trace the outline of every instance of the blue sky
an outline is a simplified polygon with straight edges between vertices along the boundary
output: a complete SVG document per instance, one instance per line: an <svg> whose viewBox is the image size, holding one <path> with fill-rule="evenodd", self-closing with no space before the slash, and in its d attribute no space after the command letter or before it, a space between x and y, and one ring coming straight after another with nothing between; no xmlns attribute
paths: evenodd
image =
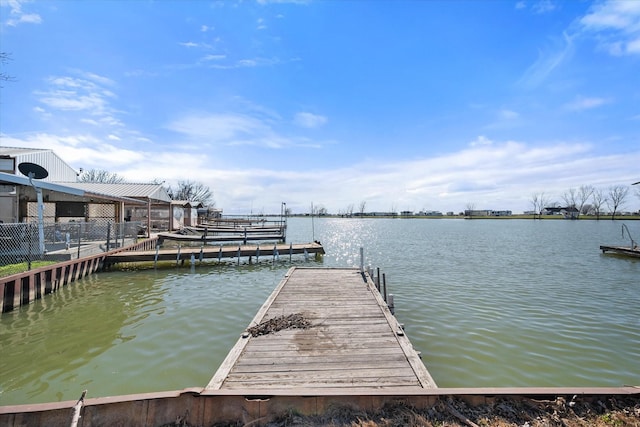
<svg viewBox="0 0 640 427"><path fill-rule="evenodd" d="M308 212L312 203L334 213L356 209L365 201L367 211L412 210L462 211L471 203L478 209L530 210L532 194L542 192L557 202L568 189L590 184L601 189L640 181L640 1L434 1L336 1L270 0L254 1L40 1L0 0L0 51L12 54L2 73L16 77L0 90L0 145L52 149L76 169L106 169L134 182L193 180L208 184L224 213L279 212L282 201L295 213ZM640 209L640 198L631 186L625 210Z"/></svg>

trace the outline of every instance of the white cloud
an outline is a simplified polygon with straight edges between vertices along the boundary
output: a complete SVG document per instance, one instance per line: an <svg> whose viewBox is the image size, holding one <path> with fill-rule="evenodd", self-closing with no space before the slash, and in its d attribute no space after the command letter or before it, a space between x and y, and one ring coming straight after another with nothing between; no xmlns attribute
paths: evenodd
<svg viewBox="0 0 640 427"><path fill-rule="evenodd" d="M28 0L10 0L6 1L4 0L0 2L0 7L10 7L10 18L5 21L6 26L16 26L24 23L35 24L39 24L43 22L41 16L35 13L25 13L23 10L23 5L31 2Z"/></svg>
<svg viewBox="0 0 640 427"><path fill-rule="evenodd" d="M188 139L205 145L248 146L255 146L276 149L295 146L300 147L317 147L319 144L302 137L284 135L275 129L279 124L276 119L263 117L259 115L252 116L240 113L208 114L190 114L168 124L167 128L182 135Z"/></svg>
<svg viewBox="0 0 640 427"><path fill-rule="evenodd" d="M499 115L501 119L508 120L514 120L519 118L520 114L512 110L507 109L503 109L499 111Z"/></svg>
<svg viewBox="0 0 640 427"><path fill-rule="evenodd" d="M532 7L532 11L537 14L542 14L550 12L556 9L556 5L550 0L539 0L539 1L533 4Z"/></svg>
<svg viewBox="0 0 640 427"><path fill-rule="evenodd" d="M613 55L619 56L624 55L640 54L640 2L636 1L607 1L595 4L590 10L588 14L581 18L579 22L583 31L589 33L596 34L599 47Z"/></svg>
<svg viewBox="0 0 640 427"><path fill-rule="evenodd" d="M105 169L123 176L130 181L149 182L158 177L172 184L186 178L199 180L213 190L217 204L228 214L256 211L277 212L283 200L296 213L307 212L310 202L325 206L332 214L365 200L368 210L389 210L392 205L399 210L428 209L459 212L471 201L479 208L508 209L518 212L530 209L530 194L543 191L552 198L558 198L568 189L587 184L602 188L615 184L637 181L637 166L640 162L640 151L600 155L595 152L594 145L583 143L550 143L538 145L517 141L495 141L481 135L465 149L429 158L386 162L381 159L372 159L341 168L295 169L222 166L214 162L217 153L192 144L153 145L153 152L116 146L109 141L86 134L60 136L51 134L34 134L21 138L1 136L2 145L52 149L73 167ZM221 116L212 130L217 130L232 139L240 128L250 133L263 128L261 122L250 118ZM224 119L231 119L236 123L221 131ZM637 210L638 200L630 199L627 208Z"/></svg>
<svg viewBox="0 0 640 427"><path fill-rule="evenodd" d="M493 142L484 136L480 135L482 136L479 136L473 141L469 144L471 147L482 146L488 146L493 144Z"/></svg>
<svg viewBox="0 0 640 427"><path fill-rule="evenodd" d="M316 128L321 126L327 123L327 118L324 116L311 113L307 112L300 112L295 115L294 119L294 123L299 126L307 128Z"/></svg>
<svg viewBox="0 0 640 427"><path fill-rule="evenodd" d="M555 40L554 45L546 51L541 51L538 56L538 59L528 68L520 79L519 84L529 88L534 88L543 83L554 70L570 58L573 53L573 38L564 32L562 39Z"/></svg>
<svg viewBox="0 0 640 427"><path fill-rule="evenodd" d="M205 56L199 61L203 62L210 61L218 61L226 59L226 55L218 54L210 54Z"/></svg>
<svg viewBox="0 0 640 427"><path fill-rule="evenodd" d="M575 100L565 105L565 109L573 111L580 111L587 110L599 107L606 104L610 102L609 100L603 98L593 97L577 97Z"/></svg>
<svg viewBox="0 0 640 427"><path fill-rule="evenodd" d="M82 77L65 76L49 77L46 82L48 86L45 90L35 91L40 103L45 105L49 108L48 113L54 116L56 112L76 112L87 116L77 118L82 122L97 125L120 126L120 122L114 115L114 111L110 104L111 100L116 98L115 94L105 86L115 86L115 82L108 78L92 73L80 71L74 72Z"/></svg>

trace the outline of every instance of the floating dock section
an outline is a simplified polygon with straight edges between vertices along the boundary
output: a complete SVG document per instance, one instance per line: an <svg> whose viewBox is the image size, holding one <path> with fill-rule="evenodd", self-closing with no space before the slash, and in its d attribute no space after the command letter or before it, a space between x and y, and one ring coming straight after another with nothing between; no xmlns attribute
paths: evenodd
<svg viewBox="0 0 640 427"><path fill-rule="evenodd" d="M320 243L315 243L287 244L237 245L214 246L210 245L175 247L161 249L158 245L152 249L119 252L111 254L105 259L105 264L109 266L117 263L140 262L174 261L180 263L187 261L220 260L224 258L249 258L258 262L260 258L289 257L295 254L316 255L326 254L323 247Z"/></svg>
<svg viewBox="0 0 640 427"><path fill-rule="evenodd" d="M636 247L634 248L629 247L613 246L609 246L601 245L600 248L603 253L611 252L612 253L623 255L634 257L640 257L640 249Z"/></svg>
<svg viewBox="0 0 640 427"><path fill-rule="evenodd" d="M405 392L436 388L435 383L405 334L402 326L393 315L368 274L356 269L308 268L292 267L254 318L250 326L240 338L204 390L250 390L256 394L287 390L302 393L314 390L341 390L348 393L365 393L373 390L382 391Z"/></svg>

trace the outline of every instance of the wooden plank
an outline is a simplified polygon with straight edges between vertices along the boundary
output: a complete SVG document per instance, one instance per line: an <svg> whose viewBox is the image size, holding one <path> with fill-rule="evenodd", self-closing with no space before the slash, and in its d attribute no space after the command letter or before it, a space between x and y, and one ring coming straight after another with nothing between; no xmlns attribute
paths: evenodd
<svg viewBox="0 0 640 427"><path fill-rule="evenodd" d="M286 275L255 316L250 326L258 325L267 320L295 314L310 322L305 329L285 329L254 337L240 338L206 388L212 390L234 388L284 389L291 388L400 388L415 389L437 387L369 277L356 269L298 268L293 267Z"/></svg>
<svg viewBox="0 0 640 427"><path fill-rule="evenodd" d="M224 381L230 372L236 361L251 339L247 336L243 336L238 341L226 358L209 383L206 388L211 389L220 389ZM262 306L254 318L253 323L258 324L264 316L270 305L276 297L281 289L288 280L295 268L291 268Z"/></svg>

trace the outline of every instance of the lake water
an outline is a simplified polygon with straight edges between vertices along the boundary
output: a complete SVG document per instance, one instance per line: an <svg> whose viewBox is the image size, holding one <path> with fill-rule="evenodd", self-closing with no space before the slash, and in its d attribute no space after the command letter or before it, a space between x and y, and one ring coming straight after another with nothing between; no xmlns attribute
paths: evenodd
<svg viewBox="0 0 640 427"><path fill-rule="evenodd" d="M438 219L374 219L290 218L287 240L297 243L320 240L328 253L320 260L294 256L293 266L358 267L360 247L364 247L366 264L385 272L389 291L395 295L396 317L406 325L406 332L439 387L576 386L607 386L640 385L640 260L600 254L599 244L630 245L620 234L624 222L636 240L640 240L640 221L488 220ZM213 261L204 265L113 271L92 275L36 302L0 316L0 405L33 403L77 399L85 388L91 397L180 389L206 385L249 322L291 266L287 256L274 263L271 257L261 258L258 264Z"/></svg>

